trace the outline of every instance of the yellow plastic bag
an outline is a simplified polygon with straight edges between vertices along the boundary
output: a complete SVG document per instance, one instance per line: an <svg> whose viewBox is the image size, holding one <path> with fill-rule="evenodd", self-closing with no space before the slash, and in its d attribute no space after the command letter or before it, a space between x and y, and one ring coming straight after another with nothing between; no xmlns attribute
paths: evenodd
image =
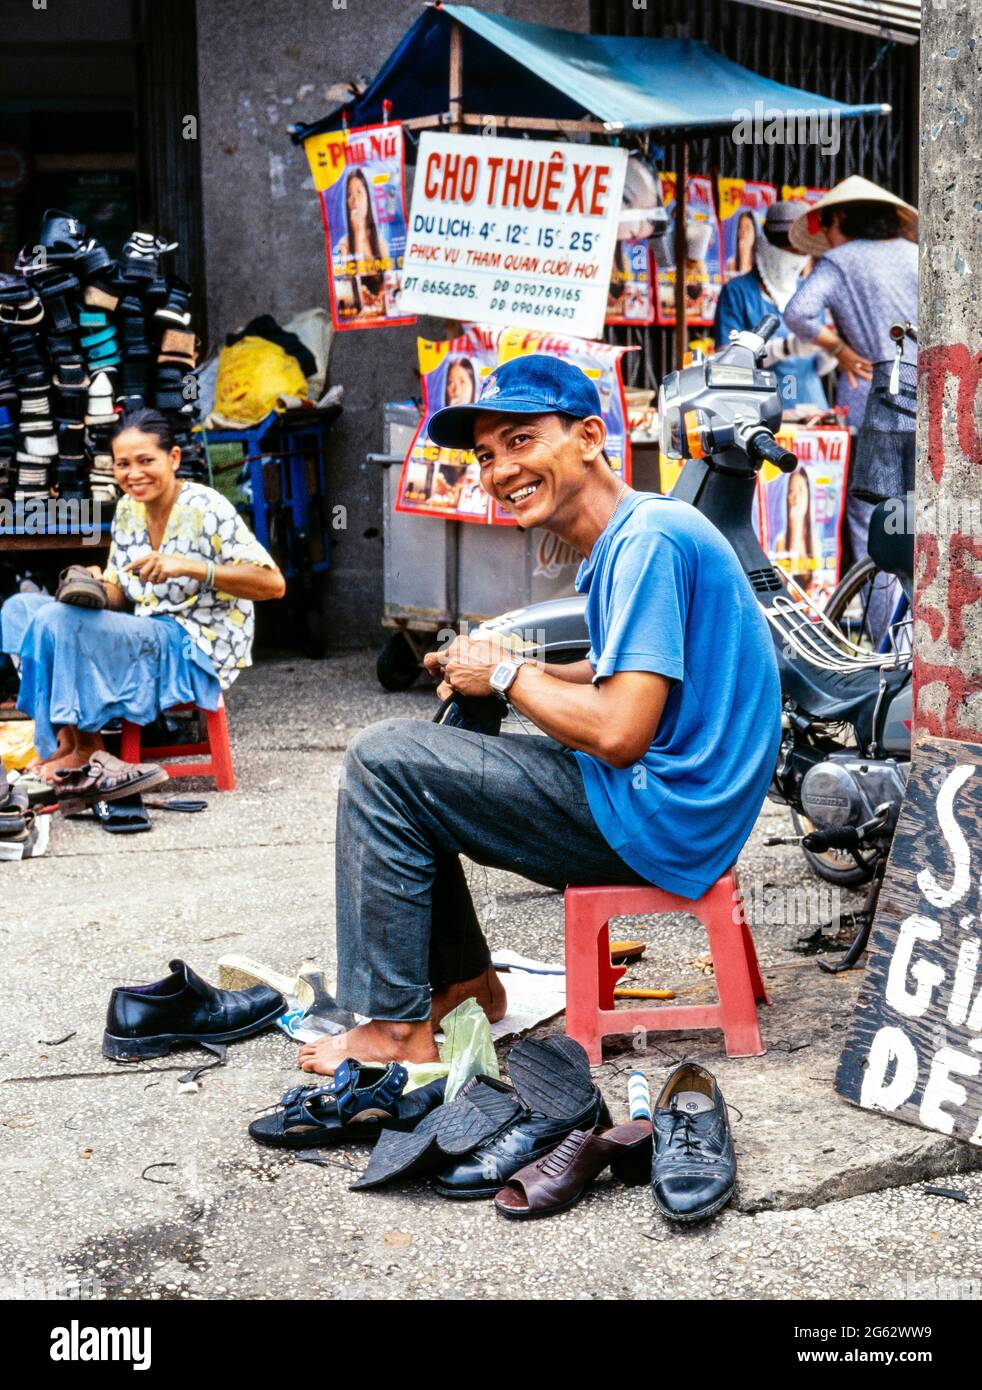
<svg viewBox="0 0 982 1390"><path fill-rule="evenodd" d="M233 345L221 350L217 372L214 411L223 417L247 424L257 423L276 407L277 398L282 395L307 397L306 379L297 361L279 345L260 337L248 336Z"/></svg>
<svg viewBox="0 0 982 1390"><path fill-rule="evenodd" d="M24 771L38 756L34 746L34 724L32 720L0 721L0 760L7 771Z"/></svg>

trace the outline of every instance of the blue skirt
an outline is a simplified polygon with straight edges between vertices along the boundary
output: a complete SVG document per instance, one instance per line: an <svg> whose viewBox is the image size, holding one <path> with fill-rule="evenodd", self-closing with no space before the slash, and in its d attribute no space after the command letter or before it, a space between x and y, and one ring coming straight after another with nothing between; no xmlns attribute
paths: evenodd
<svg viewBox="0 0 982 1390"><path fill-rule="evenodd" d="M222 690L211 662L172 616L138 617L119 612L89 610L58 602L48 596L30 593L11 596L0 609L0 649L21 660L18 708L35 720L35 745L43 759L55 754L57 726L71 725L85 732L96 732L119 717L144 726L169 707L190 703L211 711L217 709Z"/></svg>

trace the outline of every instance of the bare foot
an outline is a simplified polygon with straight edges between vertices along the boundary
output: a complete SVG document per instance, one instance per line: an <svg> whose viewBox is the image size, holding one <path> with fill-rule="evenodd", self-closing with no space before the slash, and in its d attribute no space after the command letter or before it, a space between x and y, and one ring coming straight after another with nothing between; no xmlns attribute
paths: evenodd
<svg viewBox="0 0 982 1390"><path fill-rule="evenodd" d="M490 1022L494 1023L505 1017L507 1010L506 992L498 975L490 966L482 974L468 981L458 982L432 994L431 1017L434 1029L438 1028L443 1018L468 998L474 998L486 1014Z"/></svg>
<svg viewBox="0 0 982 1390"><path fill-rule="evenodd" d="M76 749L63 756L56 756L40 764L36 770L37 775L50 783L54 783L54 774L61 770L76 770L85 766L89 760L88 755Z"/></svg>
<svg viewBox="0 0 982 1390"><path fill-rule="evenodd" d="M44 776L44 769L49 765L70 755L77 747L76 730L70 726L64 726L58 730L56 737L56 752L47 759L37 758L28 768L29 773L39 776Z"/></svg>
<svg viewBox="0 0 982 1390"><path fill-rule="evenodd" d="M332 1036L302 1046L297 1063L302 1070L330 1076L345 1058L354 1057L360 1061L386 1064L393 1061L428 1062L439 1060L429 1020L408 1023L376 1020L358 1026L342 1034Z"/></svg>
<svg viewBox="0 0 982 1390"><path fill-rule="evenodd" d="M55 755L38 766L37 775L51 782L56 771L63 770L76 770L82 768L90 761L92 754L98 751L104 751L105 745L101 735L97 733L85 733L66 727L58 732L59 748ZM65 735L70 736L71 742L67 749L63 749L62 740Z"/></svg>

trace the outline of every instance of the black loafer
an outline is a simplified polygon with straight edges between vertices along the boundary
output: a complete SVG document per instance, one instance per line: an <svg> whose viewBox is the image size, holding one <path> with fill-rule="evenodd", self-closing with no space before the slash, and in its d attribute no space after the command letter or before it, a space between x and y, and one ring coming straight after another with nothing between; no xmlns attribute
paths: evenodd
<svg viewBox="0 0 982 1390"><path fill-rule="evenodd" d="M725 1104L713 1074L693 1063L683 1063L669 1078L656 1103L653 1126L652 1193L655 1204L665 1217L682 1222L695 1222L713 1216L730 1200L736 1181L736 1161Z"/></svg>
<svg viewBox="0 0 982 1390"><path fill-rule="evenodd" d="M240 991L221 991L205 981L181 960L170 962L171 976L150 985L114 989L110 1001L102 1046L103 1055L114 1060L135 1060L163 1056L175 1046L207 1042L228 1042L251 1036L273 1023L287 1006L284 996L267 985L259 985Z"/></svg>

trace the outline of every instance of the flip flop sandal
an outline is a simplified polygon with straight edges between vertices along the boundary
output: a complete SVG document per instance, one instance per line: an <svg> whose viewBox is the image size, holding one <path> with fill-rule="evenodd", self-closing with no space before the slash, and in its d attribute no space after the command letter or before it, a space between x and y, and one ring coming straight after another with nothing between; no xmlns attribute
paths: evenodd
<svg viewBox="0 0 982 1390"><path fill-rule="evenodd" d="M438 1171L451 1159L464 1157L513 1122L523 1109L511 1088L492 1078L479 1076L472 1079L450 1104L440 1106L425 1116L411 1134L388 1128L382 1134L365 1171L350 1190L369 1190L383 1185L397 1178L407 1179Z"/></svg>
<svg viewBox="0 0 982 1390"><path fill-rule="evenodd" d="M558 1035L543 1039L523 1039L512 1048L507 1061L509 1074L519 1097L530 1110L553 1119L572 1119L582 1114L596 1096L596 1088L590 1073L587 1055L581 1045L565 1035Z"/></svg>
<svg viewBox="0 0 982 1390"><path fill-rule="evenodd" d="M176 796L161 800L154 799L144 802L146 806L165 811L190 814L202 812L208 809L209 804L205 799Z"/></svg>
<svg viewBox="0 0 982 1390"><path fill-rule="evenodd" d="M278 1147L295 1148L319 1147L379 1136L383 1119L391 1119L408 1078L407 1070L396 1062L383 1068L363 1066L350 1057L341 1063L328 1084L294 1087L284 1095L275 1111L250 1123L248 1132L257 1141Z"/></svg>
<svg viewBox="0 0 982 1390"><path fill-rule="evenodd" d="M105 831L112 834L123 834L136 833L152 830L151 822L140 795L137 794L131 797L123 798L111 803L103 800L95 803L92 809L93 815Z"/></svg>

